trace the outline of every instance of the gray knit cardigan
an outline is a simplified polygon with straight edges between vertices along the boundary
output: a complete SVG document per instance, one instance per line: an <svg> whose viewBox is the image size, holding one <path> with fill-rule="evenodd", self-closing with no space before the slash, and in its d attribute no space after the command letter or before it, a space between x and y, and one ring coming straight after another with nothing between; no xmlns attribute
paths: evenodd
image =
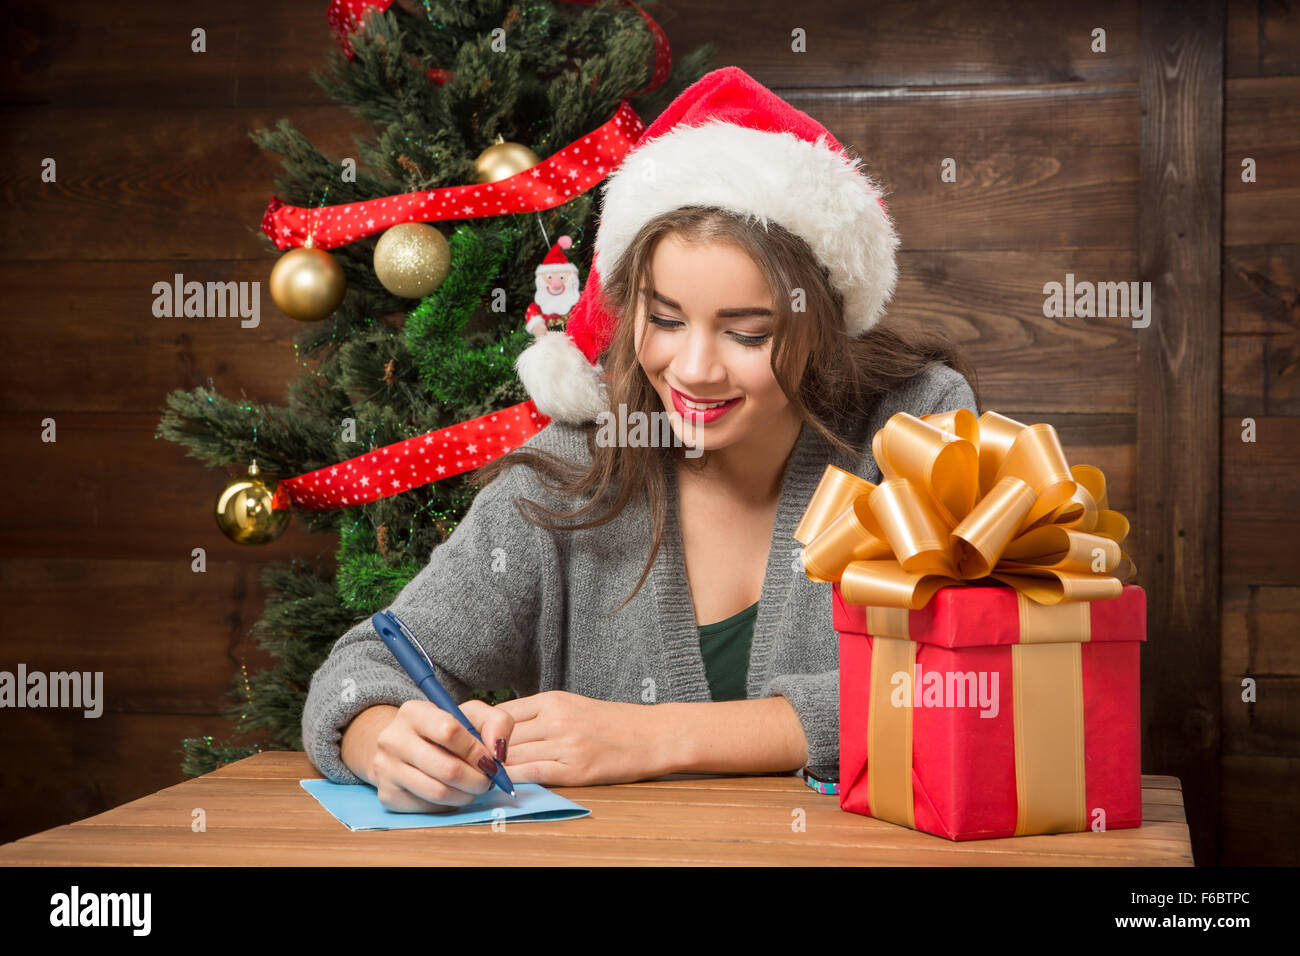
<svg viewBox="0 0 1300 956"><path fill-rule="evenodd" d="M521 697L556 688L602 700L643 703L711 701L683 559L675 472L667 467L667 512L663 543L645 585L619 614L608 616L634 587L649 551L651 525L644 497L634 497L612 523L581 532L549 532L526 521L510 503L517 496L568 511L526 466L513 467L482 489L449 539L433 549L429 562L401 591L390 606L424 646L444 686L459 704L473 688L513 688ZM838 763L838 640L831 621L831 584L810 581L795 560L800 544L791 536L828 462L875 482L881 481L869 439L898 411L921 415L963 407L978 414L967 380L947 365L933 364L879 400L857 437L860 454L847 459L805 424L786 467L753 633L747 685L748 699L784 695L797 713L808 744L807 766L834 771ZM381 641L368 616L342 635L312 679L303 715L302 740L310 760L327 778L340 783L362 783L340 760L341 735L352 719L368 707L425 698ZM553 421L524 444L577 461L590 461L582 429Z"/></svg>

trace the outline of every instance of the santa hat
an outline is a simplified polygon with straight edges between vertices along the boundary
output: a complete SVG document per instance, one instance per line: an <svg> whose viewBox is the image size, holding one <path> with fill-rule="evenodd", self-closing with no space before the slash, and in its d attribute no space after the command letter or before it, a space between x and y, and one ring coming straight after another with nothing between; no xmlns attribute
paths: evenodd
<svg viewBox="0 0 1300 956"><path fill-rule="evenodd" d="M537 268L538 272L551 272L570 271L577 275L577 267L570 262L565 254L572 244L572 238L567 235L561 235L551 248L541 264Z"/></svg>
<svg viewBox="0 0 1300 956"><path fill-rule="evenodd" d="M843 298L846 329L851 336L862 336L882 318L896 283L898 238L878 187L823 125L781 99L738 67L727 67L710 72L681 93L655 120L605 183L592 265L583 294L570 313L565 332L547 332L516 361L520 377L539 410L551 418L576 424L592 421L609 406L598 358L610 342L618 319L601 308L600 269L617 263L646 222L662 213L686 206L714 206L761 222L774 221L806 241Z"/></svg>

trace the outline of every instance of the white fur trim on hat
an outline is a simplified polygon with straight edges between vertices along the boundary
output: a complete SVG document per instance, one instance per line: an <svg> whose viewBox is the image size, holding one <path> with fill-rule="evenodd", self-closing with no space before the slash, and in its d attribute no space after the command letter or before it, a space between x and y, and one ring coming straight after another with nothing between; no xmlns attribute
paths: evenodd
<svg viewBox="0 0 1300 956"><path fill-rule="evenodd" d="M880 320L894 291L897 275L895 254L900 240L879 200L879 188L861 169L861 160L851 159L820 136L815 144L788 132L768 132L723 122L711 122L696 126L680 125L630 151L606 183L595 247L605 273L612 269L645 223L661 213L686 206L713 206L758 219L765 227L770 219L806 240L844 298L846 326L851 336L861 335Z"/></svg>
<svg viewBox="0 0 1300 956"><path fill-rule="evenodd" d="M551 418L567 422L581 422L594 421L600 412L608 409L607 392L600 364L592 365L564 331L552 330L543 334L519 355L516 361L516 371L539 412Z"/></svg>

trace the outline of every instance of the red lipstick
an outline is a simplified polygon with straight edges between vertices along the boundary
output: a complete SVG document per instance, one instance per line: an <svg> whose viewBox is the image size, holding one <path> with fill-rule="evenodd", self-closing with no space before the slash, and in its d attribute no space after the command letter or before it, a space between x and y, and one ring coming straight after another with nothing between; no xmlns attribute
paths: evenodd
<svg viewBox="0 0 1300 956"><path fill-rule="evenodd" d="M697 409L686 405L683 399L687 399L691 401L708 401L685 395L670 386L674 407L683 418L695 424L706 424L716 420L738 405L742 398L734 398L719 406L708 409Z"/></svg>

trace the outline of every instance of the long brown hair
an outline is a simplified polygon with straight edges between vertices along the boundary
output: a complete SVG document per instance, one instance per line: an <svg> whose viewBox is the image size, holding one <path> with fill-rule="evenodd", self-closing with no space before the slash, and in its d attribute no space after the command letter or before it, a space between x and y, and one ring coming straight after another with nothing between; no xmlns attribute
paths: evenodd
<svg viewBox="0 0 1300 956"><path fill-rule="evenodd" d="M861 338L850 338L844 325L842 298L806 241L769 219L766 226L714 207L685 207L662 214L648 221L608 275L602 274L603 308L618 320L611 342L599 359L604 370L611 414L622 405L629 418L637 410L652 422L665 411L639 362L635 349L635 324L649 307L650 264L657 242L670 233L685 243L731 243L750 256L767 278L775 314L770 367L798 417L847 454L861 454L862 426L878 398L935 362L946 363L966 377L979 400L974 371L958 347L943 333L886 316ZM533 468L542 484L566 500L589 499L571 511L555 511L529 499L515 499L516 510L532 524L553 531L575 531L603 525L617 517L635 494L645 492L654 531L649 555L636 586L614 613L626 606L644 584L663 540L666 507L665 458L687 463L682 447L620 447L596 441L597 423L583 425L592 463L584 466L535 449L519 448L477 469L474 481L485 485L516 464ZM796 316L791 291L803 290L803 310ZM562 525L550 519L573 519L595 514L588 520ZM703 468L708 456L707 449L690 466Z"/></svg>

